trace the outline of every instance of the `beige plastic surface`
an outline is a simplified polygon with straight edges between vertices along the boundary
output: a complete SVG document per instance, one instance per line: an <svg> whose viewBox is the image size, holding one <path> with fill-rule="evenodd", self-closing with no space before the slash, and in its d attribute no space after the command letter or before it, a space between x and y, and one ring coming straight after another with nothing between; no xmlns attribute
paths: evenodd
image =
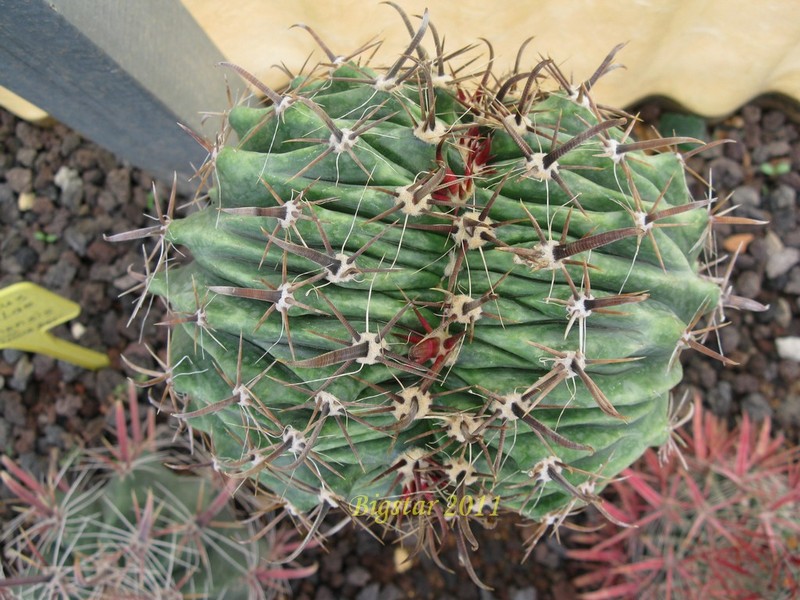
<svg viewBox="0 0 800 600"><path fill-rule="evenodd" d="M525 52L525 64L532 67L541 52L559 62L566 73L573 73L577 80L587 77L618 42L629 42L616 61L626 64L627 70L610 73L594 90L597 101L625 107L646 96L665 95L689 109L707 116L721 116L730 113L757 95L776 91L800 100L800 2L794 0L753 1L749 0L548 0L537 1L507 0L501 3L472 0L449 1L397 0L409 14L420 14L427 5L431 10L431 20L446 39L446 48L453 50L484 37L491 41L497 54L496 73L510 69L519 46L529 36L536 36ZM315 61L323 57L306 31L289 27L301 22L313 27L335 53L346 54L376 36L385 40L384 50L392 55L407 46L409 36L394 9L375 0L241 0L223 3L216 0L181 0L228 59L254 73L277 88L285 78L271 66L281 61L296 72L313 50Z"/></svg>

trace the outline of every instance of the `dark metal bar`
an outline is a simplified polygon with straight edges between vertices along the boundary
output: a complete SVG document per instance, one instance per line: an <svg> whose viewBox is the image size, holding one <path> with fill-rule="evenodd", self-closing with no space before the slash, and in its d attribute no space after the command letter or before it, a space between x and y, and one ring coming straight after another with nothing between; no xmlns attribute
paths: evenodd
<svg viewBox="0 0 800 600"><path fill-rule="evenodd" d="M211 110L221 111L228 107L224 73L214 66L224 58L178 0L138 0L134 2L102 2L75 0L0 0L0 84L50 113L53 117L133 164L163 179L171 179L173 171L184 181L204 159L205 151L176 125L178 121L211 140L221 124L217 118L203 126L200 111Z"/></svg>

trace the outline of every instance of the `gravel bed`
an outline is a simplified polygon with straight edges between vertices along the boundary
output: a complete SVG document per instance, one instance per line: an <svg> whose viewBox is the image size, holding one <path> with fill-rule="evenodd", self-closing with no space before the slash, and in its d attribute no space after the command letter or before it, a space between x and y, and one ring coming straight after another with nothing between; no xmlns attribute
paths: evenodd
<svg viewBox="0 0 800 600"><path fill-rule="evenodd" d="M136 283L128 269L141 270L142 255L139 243L107 243L102 236L150 225L154 197L166 201L170 189L59 124L38 128L0 110L0 288L22 280L35 282L82 305L82 314L74 321L51 330L55 335L110 354L111 367L93 373L44 356L7 349L0 352L0 449L35 472L43 472L52 451L64 452L95 439L103 429L112 401L123 394L126 377L131 374L120 357L144 366L155 365L143 339L156 354L163 353L166 330L155 325L165 313L156 303L129 323L134 296L119 296ZM731 323L708 344L740 364L730 368L694 353L686 362L684 387L697 387L714 413L734 419L745 410L758 420L770 415L780 430L797 443L800 424L800 234L797 194L800 189L800 142L797 126L777 102L761 101L703 129L707 140L734 139L686 162L690 168L707 177L711 169L716 196L738 206L735 215L770 221L767 227L724 225L717 228L717 244L729 255L742 243L744 247L729 278L739 296L770 306L765 312L726 311ZM332 599L450 598L569 599L575 597L568 580L576 566L565 561L555 538L545 540L524 565L520 565L524 530L511 519L502 519L495 529L477 533L481 546L474 562L477 573L497 591L490 593L477 590L458 566L454 548L445 549L440 558L456 572L441 571L425 557L404 565L399 544L381 544L362 530L349 529L322 549L309 550L305 562L318 561L320 568L315 576L294 585L296 598ZM661 105L647 104L640 110L646 123L657 123L662 115ZM708 190L700 183L694 185L695 198L706 196Z"/></svg>

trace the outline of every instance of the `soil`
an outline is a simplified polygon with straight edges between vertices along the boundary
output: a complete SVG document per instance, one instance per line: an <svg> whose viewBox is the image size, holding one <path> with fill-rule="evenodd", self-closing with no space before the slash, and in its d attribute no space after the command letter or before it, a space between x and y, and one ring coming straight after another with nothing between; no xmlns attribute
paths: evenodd
<svg viewBox="0 0 800 600"><path fill-rule="evenodd" d="M139 270L143 262L139 243L110 244L102 236L152 225L152 202L169 198L168 182L156 182L147 174L124 163L61 124L40 127L21 121L0 109L0 288L29 280L80 304L83 313L77 318L52 330L55 335L110 354L111 367L94 372L43 356L5 348L0 355L0 449L35 473L44 473L51 452L65 452L79 444L93 444L104 429L112 401L124 393L126 377L132 374L121 357L141 365L155 365L151 354L164 355L165 328L155 326L165 314L157 303L129 322L133 298L121 294L136 283L128 269ZM722 144L687 160L688 167L712 181L718 197L738 206L735 215L770 221L765 227L720 225L716 241L727 255L744 245L729 278L739 296L770 307L762 312L728 310L729 324L708 344L740 364L731 368L695 353L686 361L683 387L698 388L710 410L733 421L744 411L759 420L767 416L793 441L798 443L800 420L800 340L784 341L800 336L800 233L797 195L800 188L800 125L790 117L798 111L764 98L715 123L688 120L706 140L729 138L737 143ZM555 537L545 538L525 564L521 564L524 529L511 518L502 518L494 529L476 532L481 548L474 555L475 571L495 592L478 590L458 565L455 548L445 548L440 559L455 572L444 572L423 556L403 564L402 547L388 539L383 545L364 531L351 528L329 542L325 549L308 550L303 563L319 562L317 574L293 586L295 597L304 599L481 598L567 600L576 596L569 579L581 568L565 559L563 548ZM659 102L640 106L645 123L675 122ZM694 183L694 198L708 196L706 185Z"/></svg>

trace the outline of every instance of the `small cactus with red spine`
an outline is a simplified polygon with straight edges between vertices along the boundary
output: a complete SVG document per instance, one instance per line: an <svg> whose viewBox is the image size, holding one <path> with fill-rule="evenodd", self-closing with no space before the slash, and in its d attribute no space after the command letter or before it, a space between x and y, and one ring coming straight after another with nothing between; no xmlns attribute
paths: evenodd
<svg viewBox="0 0 800 600"><path fill-rule="evenodd" d="M258 527L238 521L232 497L239 482L223 480L208 469L182 474L173 469L186 469L185 455L166 449L166 440L156 430L154 412L149 410L144 429L139 419L134 385L130 386L130 426L121 402L115 406L115 444L93 451L77 450L42 482L6 455L0 459L4 469L0 477L12 495L9 503L17 514L0 531L4 552L0 583L0 598L97 599L117 598L267 599L286 588L290 579L309 576L317 567L299 567L290 556L297 545L293 529L273 529L257 537ZM257 511L252 498L240 492L238 499Z"/></svg>
<svg viewBox="0 0 800 600"><path fill-rule="evenodd" d="M690 427L676 432L676 443L671 446L681 454L666 462L650 448L640 460L607 488L612 500L605 509L626 527L608 523L593 533L574 534L571 540L589 548L569 550L568 556L583 563L588 572L574 580L585 600L613 600L649 598L749 600L759 598L789 599L800 596L800 447L790 445L782 435L773 435L768 417L758 428L745 413L738 427L730 431L725 423L703 409L697 398Z"/></svg>

